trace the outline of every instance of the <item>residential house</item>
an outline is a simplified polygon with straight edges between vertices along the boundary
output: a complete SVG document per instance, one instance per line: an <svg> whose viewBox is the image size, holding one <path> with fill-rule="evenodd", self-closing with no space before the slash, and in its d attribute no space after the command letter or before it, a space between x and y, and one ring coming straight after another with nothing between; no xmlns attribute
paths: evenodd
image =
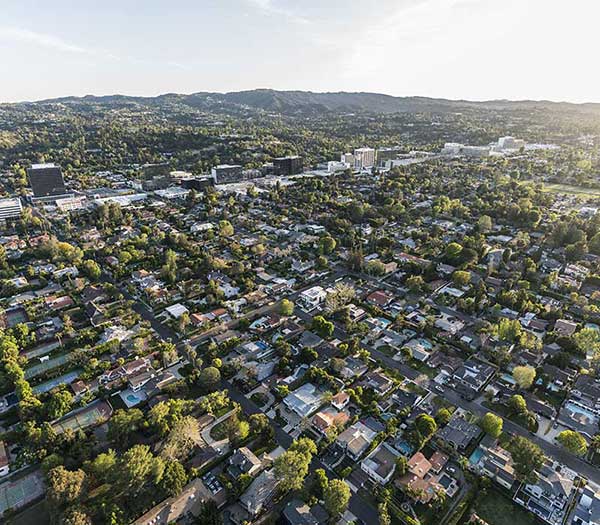
<svg viewBox="0 0 600 525"><path fill-rule="evenodd" d="M323 401L323 392L320 391L317 386L310 383L306 383L289 394L284 398L283 403L288 409L301 417L309 416L317 410Z"/></svg>
<svg viewBox="0 0 600 525"><path fill-rule="evenodd" d="M447 425L437 432L436 436L449 445L457 450L464 451L471 443L475 439L481 434L481 429L476 425L467 421L462 417L454 415Z"/></svg>
<svg viewBox="0 0 600 525"><path fill-rule="evenodd" d="M368 474L371 479L376 482L384 485L390 481L395 471L396 461L400 454L394 448L383 442L372 451L361 463L361 469Z"/></svg>
<svg viewBox="0 0 600 525"><path fill-rule="evenodd" d="M337 438L337 442L346 452L352 459L358 460L369 447L373 441L377 433L360 421L359 420L341 433Z"/></svg>
<svg viewBox="0 0 600 525"><path fill-rule="evenodd" d="M252 516L257 516L267 507L274 497L277 485L277 480L273 468L262 472L258 477L254 479L246 491L240 498L240 503L245 510Z"/></svg>
<svg viewBox="0 0 600 525"><path fill-rule="evenodd" d="M237 479L243 474L253 476L261 469L262 463L260 459L249 449L246 447L241 447L232 454L228 461L227 471L232 478Z"/></svg>
<svg viewBox="0 0 600 525"><path fill-rule="evenodd" d="M523 484L513 497L514 501L521 505L550 525L561 525L565 518L571 499L574 495L576 473L561 464L546 462L538 472L539 478L535 484Z"/></svg>

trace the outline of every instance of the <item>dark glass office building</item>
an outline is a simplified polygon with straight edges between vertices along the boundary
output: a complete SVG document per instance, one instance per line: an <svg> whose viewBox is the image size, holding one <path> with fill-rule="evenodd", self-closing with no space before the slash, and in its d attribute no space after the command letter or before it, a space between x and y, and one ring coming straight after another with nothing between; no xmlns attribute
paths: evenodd
<svg viewBox="0 0 600 525"><path fill-rule="evenodd" d="M273 171L275 175L280 176L286 176L299 174L303 172L303 162L302 157L298 156L290 156L286 157L282 157L273 159Z"/></svg>
<svg viewBox="0 0 600 525"><path fill-rule="evenodd" d="M61 168L53 164L34 164L27 171L29 182L33 192L34 199L49 199L59 197L65 197L70 195L65 186Z"/></svg>

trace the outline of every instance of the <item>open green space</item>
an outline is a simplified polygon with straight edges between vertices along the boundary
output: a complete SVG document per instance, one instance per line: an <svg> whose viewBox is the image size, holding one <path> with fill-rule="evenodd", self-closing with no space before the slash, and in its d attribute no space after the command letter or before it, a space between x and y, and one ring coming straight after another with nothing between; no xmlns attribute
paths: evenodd
<svg viewBox="0 0 600 525"><path fill-rule="evenodd" d="M475 510L479 517L485 521L490 525L537 525L535 517L512 501L509 497L502 492L496 489L490 489L487 491L483 491L479 493L475 501Z"/></svg>

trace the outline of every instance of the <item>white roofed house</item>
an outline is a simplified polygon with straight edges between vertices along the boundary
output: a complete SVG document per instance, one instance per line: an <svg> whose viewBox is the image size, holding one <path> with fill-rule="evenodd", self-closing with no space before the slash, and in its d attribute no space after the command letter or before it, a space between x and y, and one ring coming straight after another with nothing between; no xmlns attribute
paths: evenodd
<svg viewBox="0 0 600 525"><path fill-rule="evenodd" d="M323 393L314 385L310 383L306 383L286 396L283 401L284 405L291 411L301 417L305 417L313 414L319 407L322 403L323 399Z"/></svg>
<svg viewBox="0 0 600 525"><path fill-rule="evenodd" d="M177 319L183 315L185 313L189 313L189 310L183 305L179 303L166 307L165 311L173 318Z"/></svg>
<svg viewBox="0 0 600 525"><path fill-rule="evenodd" d="M323 288L319 286L315 286L311 288L300 293L298 301L300 303L307 308L312 309L317 307L317 306L325 301L327 294Z"/></svg>

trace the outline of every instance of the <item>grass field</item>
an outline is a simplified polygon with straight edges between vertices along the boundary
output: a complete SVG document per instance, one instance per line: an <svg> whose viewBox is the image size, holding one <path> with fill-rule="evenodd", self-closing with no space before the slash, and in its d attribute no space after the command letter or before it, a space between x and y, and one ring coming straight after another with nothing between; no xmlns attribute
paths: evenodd
<svg viewBox="0 0 600 525"><path fill-rule="evenodd" d="M486 521L490 525L535 525L538 523L533 515L532 515L512 501L505 495L501 492L495 489L489 489L485 495L479 494L475 503L475 509L479 517Z"/></svg>
<svg viewBox="0 0 600 525"><path fill-rule="evenodd" d="M547 192L569 194L576 195L587 198L592 197L600 197L600 189L588 188L573 186L564 184L554 183L547 184L543 184L542 191Z"/></svg>

